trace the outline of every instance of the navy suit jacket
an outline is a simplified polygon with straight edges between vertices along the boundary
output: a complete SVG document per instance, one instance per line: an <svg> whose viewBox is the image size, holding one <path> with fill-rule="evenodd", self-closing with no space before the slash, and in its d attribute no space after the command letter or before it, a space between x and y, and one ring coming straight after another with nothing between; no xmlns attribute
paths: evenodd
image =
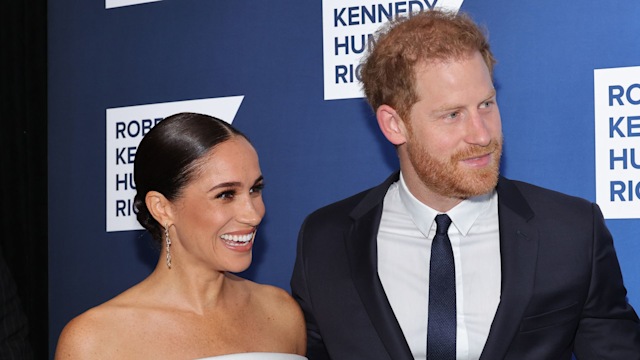
<svg viewBox="0 0 640 360"><path fill-rule="evenodd" d="M502 275L500 302L480 359L485 360L508 359L570 359L573 352L578 359L640 360L640 325L637 315L626 300L626 292L611 237L598 206L588 201L501 177L497 184ZM399 179L396 172L381 185L320 209L307 217L299 233L297 256L291 283L292 293L303 309L307 323L309 359L413 359L400 327L389 304L377 273L377 256L376 241L385 195L390 185Z"/></svg>

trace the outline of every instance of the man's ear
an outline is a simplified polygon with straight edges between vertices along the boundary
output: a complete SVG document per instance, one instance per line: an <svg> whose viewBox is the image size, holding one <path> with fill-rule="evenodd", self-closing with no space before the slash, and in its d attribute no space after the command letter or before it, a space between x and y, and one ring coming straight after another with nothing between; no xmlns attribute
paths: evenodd
<svg viewBox="0 0 640 360"><path fill-rule="evenodd" d="M149 191L145 197L145 202L148 210L155 220L162 226L167 226L173 224L173 210L171 202L162 194L156 191Z"/></svg>
<svg viewBox="0 0 640 360"><path fill-rule="evenodd" d="M386 105L381 105L376 112L376 117L380 128L385 137L393 144L397 146L405 143L407 139L406 134L406 128L404 123L393 107Z"/></svg>

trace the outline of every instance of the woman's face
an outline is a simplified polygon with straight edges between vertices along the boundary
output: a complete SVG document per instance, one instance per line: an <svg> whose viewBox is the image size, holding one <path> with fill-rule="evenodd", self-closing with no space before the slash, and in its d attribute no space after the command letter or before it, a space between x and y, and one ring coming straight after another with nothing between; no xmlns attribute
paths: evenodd
<svg viewBox="0 0 640 360"><path fill-rule="evenodd" d="M265 209L262 198L263 180L256 151L246 139L236 136L218 145L200 160L191 180L183 189L179 198L172 202L173 224L170 228L170 235L173 243L171 249L174 265L184 261L211 267L219 271L239 272L245 270L251 263L253 243L257 227L264 215Z"/></svg>

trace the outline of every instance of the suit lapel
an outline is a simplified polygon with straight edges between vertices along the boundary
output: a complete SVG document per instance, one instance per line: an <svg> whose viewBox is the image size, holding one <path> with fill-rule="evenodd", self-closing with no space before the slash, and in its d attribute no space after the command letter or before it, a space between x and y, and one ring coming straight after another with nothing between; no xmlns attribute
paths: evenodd
<svg viewBox="0 0 640 360"><path fill-rule="evenodd" d="M498 184L499 217L502 278L501 299L495 316L491 326L489 335L481 356L480 360L500 359L504 358L513 339L519 329L519 325L532 293L538 248L538 231L529 221L534 217L534 213L520 192L513 183L508 180L501 178Z"/></svg>
<svg viewBox="0 0 640 360"><path fill-rule="evenodd" d="M538 232L535 226L529 223L534 214L527 202L513 183L501 177L497 188L499 199L500 241L502 276L501 299L490 329L489 335L481 356L480 360L504 359L511 341L518 331L520 323L532 292L537 255L538 239ZM399 179L396 172L382 184L370 191L350 215L354 223L345 233L345 242L352 278L372 324L392 359L412 359L412 355L389 303L377 273L377 234L381 217L384 197L390 185Z"/></svg>
<svg viewBox="0 0 640 360"><path fill-rule="evenodd" d="M377 235L383 208L383 200L389 186L399 178L397 172L379 186L371 190L355 209L350 213L354 224L345 232L345 243L348 255L352 278L359 295L374 328L385 347L391 359L412 359L412 355L389 303L377 273Z"/></svg>

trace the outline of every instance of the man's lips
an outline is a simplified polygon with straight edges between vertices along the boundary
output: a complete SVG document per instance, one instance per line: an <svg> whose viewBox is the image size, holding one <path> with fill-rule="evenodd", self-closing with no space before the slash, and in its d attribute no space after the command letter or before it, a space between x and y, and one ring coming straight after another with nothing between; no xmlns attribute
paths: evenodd
<svg viewBox="0 0 640 360"><path fill-rule="evenodd" d="M477 156L467 157L466 158L461 160L464 164L475 167L483 167L489 164L490 164L492 157L493 152Z"/></svg>

